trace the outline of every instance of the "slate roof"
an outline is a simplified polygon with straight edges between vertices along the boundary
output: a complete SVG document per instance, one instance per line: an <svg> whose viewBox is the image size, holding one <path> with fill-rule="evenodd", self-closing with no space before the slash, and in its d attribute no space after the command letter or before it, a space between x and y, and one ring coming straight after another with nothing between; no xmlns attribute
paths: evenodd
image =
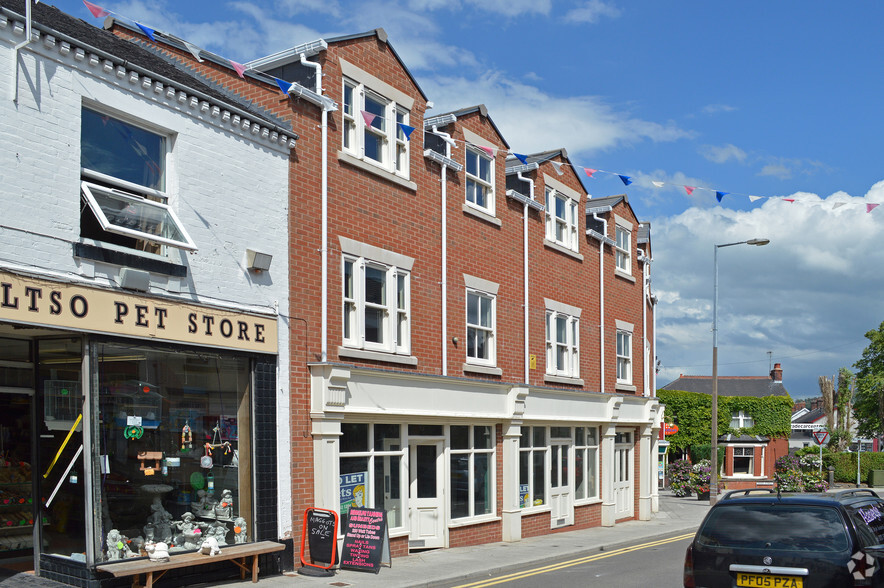
<svg viewBox="0 0 884 588"><path fill-rule="evenodd" d="M552 150L524 156L525 157L527 164L535 163L539 164L553 159L561 155L562 159L568 160L568 156L567 151L563 148L560 149ZM519 159L513 156L509 156L506 161L506 168L508 169L517 167L523 165Z"/></svg>
<svg viewBox="0 0 884 588"><path fill-rule="evenodd" d="M826 416L824 412L821 408L817 408L799 417L796 418L791 422L796 423L813 423L822 418Z"/></svg>
<svg viewBox="0 0 884 588"><path fill-rule="evenodd" d="M625 193L620 195L618 195L596 198L589 198L586 205L587 213L590 213L595 210L609 206L612 207L621 202L626 202L628 205L628 199Z"/></svg>
<svg viewBox="0 0 884 588"><path fill-rule="evenodd" d="M434 117L438 116L442 116L446 114L453 114L458 118L477 112L481 115L487 118L489 122L495 130L498 136L508 151L510 147L500 130L488 113L487 107L483 104L478 105L472 106L453 111L433 115Z"/></svg>
<svg viewBox="0 0 884 588"><path fill-rule="evenodd" d="M290 125L221 88L195 72L186 70L179 62L172 60L154 49L120 38L109 32L70 15L44 2L32 5L31 11L33 27L75 44L83 44L118 58L122 63L138 67L176 83L187 89L198 92L215 101L235 107L293 137L297 138ZM25 0L0 0L0 9L13 13L23 21L26 13Z"/></svg>
<svg viewBox="0 0 884 588"><path fill-rule="evenodd" d="M718 396L763 397L768 396L788 396L788 392L781 381L774 381L768 376L718 376ZM669 390L679 390L712 395L712 376L689 376L681 375L679 378L665 385L660 389Z"/></svg>

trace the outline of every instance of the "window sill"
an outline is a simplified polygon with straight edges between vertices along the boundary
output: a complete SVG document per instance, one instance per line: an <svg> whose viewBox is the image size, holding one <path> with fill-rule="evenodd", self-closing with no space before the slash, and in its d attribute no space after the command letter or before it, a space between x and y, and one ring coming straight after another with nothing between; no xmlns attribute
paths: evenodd
<svg viewBox="0 0 884 588"><path fill-rule="evenodd" d="M365 161L343 151L338 151L338 160L345 163L362 170L373 174L412 191L416 191L417 187L416 183L405 179L397 175Z"/></svg>
<svg viewBox="0 0 884 588"><path fill-rule="evenodd" d="M502 376L503 372L501 368L494 367L488 366L483 366L474 364L464 363L462 367L464 372L469 372L487 375L498 376Z"/></svg>
<svg viewBox="0 0 884 588"><path fill-rule="evenodd" d="M401 355L389 353L350 348L339 346L338 351L339 357L345 357L355 359L378 361L415 366L419 363L417 357L409 355Z"/></svg>
<svg viewBox="0 0 884 588"><path fill-rule="evenodd" d="M533 515L551 512L551 506L547 504L542 504L544 505L533 506L520 509L522 516L529 515Z"/></svg>
<svg viewBox="0 0 884 588"><path fill-rule="evenodd" d="M448 524L448 528L457 528L470 526L474 525L500 521L502 519L495 515L480 515L482 516L468 517L464 517L456 519L452 519Z"/></svg>
<svg viewBox="0 0 884 588"><path fill-rule="evenodd" d="M620 383L618 382L615 386L615 390L620 390L632 392L636 392L637 389L636 386L624 383Z"/></svg>
<svg viewBox="0 0 884 588"><path fill-rule="evenodd" d="M592 497L590 498L582 499L578 499L574 501L574 507L581 507L590 506L603 503L601 499L596 497Z"/></svg>
<svg viewBox="0 0 884 588"><path fill-rule="evenodd" d="M471 215L479 219L499 227L502 226L501 220L492 215L466 203L463 203L462 208L464 213Z"/></svg>
<svg viewBox="0 0 884 588"><path fill-rule="evenodd" d="M130 253L107 247L81 242L73 243L73 255L78 258L138 269L152 273L161 274L176 277L185 277L189 274L187 266L166 261L158 256L145 253L140 254L134 250Z"/></svg>
<svg viewBox="0 0 884 588"><path fill-rule="evenodd" d="M569 385L580 386L584 386L584 380L580 378L574 378L570 377L547 374L545 374L544 379L545 382Z"/></svg>
<svg viewBox="0 0 884 588"><path fill-rule="evenodd" d="M583 261L584 257L580 253L573 250L567 248L555 242L545 238L544 243L545 247L549 248L564 254L572 257L580 261Z"/></svg>
<svg viewBox="0 0 884 588"><path fill-rule="evenodd" d="M615 276L619 277L630 282L634 283L636 282L636 278L630 274L627 273L615 267Z"/></svg>

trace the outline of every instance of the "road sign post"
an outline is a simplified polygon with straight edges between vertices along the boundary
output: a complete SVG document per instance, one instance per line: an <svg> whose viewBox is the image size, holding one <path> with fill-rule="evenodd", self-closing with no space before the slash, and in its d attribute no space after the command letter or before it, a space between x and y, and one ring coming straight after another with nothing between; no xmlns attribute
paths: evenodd
<svg viewBox="0 0 884 588"><path fill-rule="evenodd" d="M815 440L819 446L820 453L819 468L820 473L822 473L822 449L823 445L827 440L830 434L826 431L814 431L813 436Z"/></svg>

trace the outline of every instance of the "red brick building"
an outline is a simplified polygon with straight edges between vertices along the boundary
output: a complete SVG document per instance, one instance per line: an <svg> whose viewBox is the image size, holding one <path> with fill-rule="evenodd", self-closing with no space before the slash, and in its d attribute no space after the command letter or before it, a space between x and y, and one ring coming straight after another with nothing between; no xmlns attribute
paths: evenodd
<svg viewBox="0 0 884 588"><path fill-rule="evenodd" d="M485 543L649 517L656 508L657 437L663 411L654 396L654 304L650 288L650 227L639 220L625 195L590 199L564 149L517 157L483 105L438 115L380 28L366 33L312 42L250 63L241 79L226 60L204 53L197 63L184 43L157 33L155 47L291 124L300 137L291 162L289 202L267 202L289 216L291 366L287 419L280 419L280 538L300 539L300 515L306 507L328 508L345 514L352 504L386 510L393 556L412 550ZM115 33L145 42L140 34L115 21Z"/></svg>

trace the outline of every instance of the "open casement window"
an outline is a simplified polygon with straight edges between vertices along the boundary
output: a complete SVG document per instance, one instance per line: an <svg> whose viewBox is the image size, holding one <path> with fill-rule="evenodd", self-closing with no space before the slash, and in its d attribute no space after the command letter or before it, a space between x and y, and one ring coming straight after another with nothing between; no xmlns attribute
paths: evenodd
<svg viewBox="0 0 884 588"><path fill-rule="evenodd" d="M164 245L192 251L198 249L166 201L166 161L169 140L166 136L126 121L83 107L81 111L81 216L80 237L139 251L162 255Z"/></svg>
<svg viewBox="0 0 884 588"><path fill-rule="evenodd" d="M343 150L356 157L380 167L385 170L407 179L409 174L409 157L408 140L399 124L409 125L409 111L392 100L356 81L345 79L343 90L343 137L342 142Z"/></svg>
<svg viewBox="0 0 884 588"><path fill-rule="evenodd" d="M198 249L172 210L166 204L150 200L140 196L86 181L82 181L81 186L82 195L103 231L126 236L149 243L167 245L191 251Z"/></svg>
<svg viewBox="0 0 884 588"><path fill-rule="evenodd" d="M577 228L578 222L578 202L550 188L546 188L546 239L576 252L578 248Z"/></svg>
<svg viewBox="0 0 884 588"><path fill-rule="evenodd" d="M494 161L488 155L468 146L466 150L466 202L490 214L494 215L494 190L493 186L494 176Z"/></svg>
<svg viewBox="0 0 884 588"><path fill-rule="evenodd" d="M547 311L546 318L547 370L547 374L575 378L579 378L579 319L559 312Z"/></svg>
<svg viewBox="0 0 884 588"><path fill-rule="evenodd" d="M343 271L343 344L349 347L393 353L410 353L409 293L409 275L407 271L361 258L345 257Z"/></svg>
<svg viewBox="0 0 884 588"><path fill-rule="evenodd" d="M494 366L496 362L495 351L495 297L481 292L467 291L467 362L480 365Z"/></svg>

